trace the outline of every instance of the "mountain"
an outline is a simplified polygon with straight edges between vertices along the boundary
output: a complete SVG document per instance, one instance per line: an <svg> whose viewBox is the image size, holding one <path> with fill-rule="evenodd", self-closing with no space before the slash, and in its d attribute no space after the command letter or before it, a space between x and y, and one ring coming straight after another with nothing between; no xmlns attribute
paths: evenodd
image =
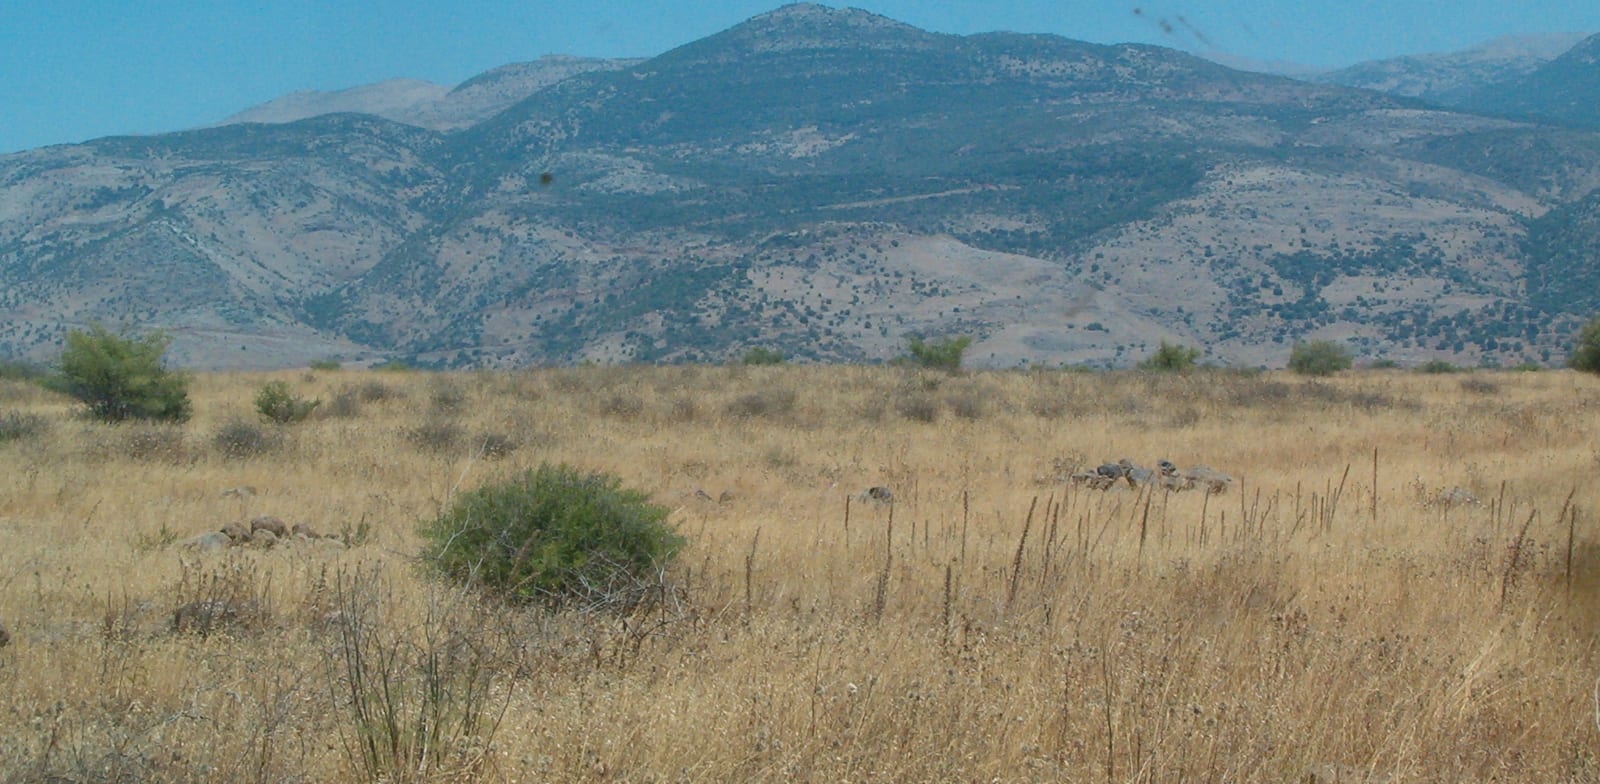
<svg viewBox="0 0 1600 784"><path fill-rule="evenodd" d="M1442 106L1461 107L1469 101L1472 94L1486 87L1526 76L1563 54L1586 37L1581 32L1500 37L1463 51L1409 56L1366 62L1309 77L1312 81L1360 88L1420 99Z"/></svg>
<svg viewBox="0 0 1600 784"><path fill-rule="evenodd" d="M1560 56L1526 74L1494 84L1473 94L1462 104L1468 108L1505 115L1533 117L1600 129L1600 33L1585 39Z"/></svg>
<svg viewBox="0 0 1600 784"><path fill-rule="evenodd" d="M347 113L368 114L428 129L445 131L468 127L486 119L543 88L577 74L601 70L615 70L639 61L626 59L605 59L550 55L535 61L501 66L467 80L453 89L419 80L397 79L335 91L299 91L241 111L221 121L219 125L246 123L286 123L328 114Z"/></svg>
<svg viewBox="0 0 1600 784"><path fill-rule="evenodd" d="M209 367L284 366L330 355L353 361L397 356L419 364L502 366L552 362L720 360L757 344L818 361L875 361L900 354L907 334L973 334L973 363L1132 364L1165 339L1203 347L1215 361L1281 365L1296 339L1344 339L1364 357L1467 362L1557 358L1594 303L1561 276L1600 233L1591 207L1600 178L1600 132L1440 109L1413 98L1240 71L1159 46L1101 46L1049 36L1000 33L966 36L934 34L868 12L795 4L649 59L578 71L534 89L488 118L453 131L359 114L331 114L278 125L242 124L154 137L115 138L0 157L0 353L48 356L66 328L90 321L171 328L182 362Z"/></svg>

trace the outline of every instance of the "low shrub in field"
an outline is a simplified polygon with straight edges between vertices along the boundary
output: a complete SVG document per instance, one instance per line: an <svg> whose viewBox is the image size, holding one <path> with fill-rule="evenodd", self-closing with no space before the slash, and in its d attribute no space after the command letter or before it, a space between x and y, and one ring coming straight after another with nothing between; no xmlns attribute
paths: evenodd
<svg viewBox="0 0 1600 784"><path fill-rule="evenodd" d="M461 494L443 515L422 525L425 559L450 578L480 586L513 602L581 603L593 607L629 606L648 599L659 587L655 573L675 556L684 540L665 522L670 510L650 504L643 493L622 488L614 476L545 464L502 483Z"/></svg>
<svg viewBox="0 0 1600 784"><path fill-rule="evenodd" d="M741 362L745 365L780 365L785 363L785 356L782 351L765 347L751 347L742 355Z"/></svg>
<svg viewBox="0 0 1600 784"><path fill-rule="evenodd" d="M39 415L11 412L0 416L0 443L23 440L37 437L48 431L48 420Z"/></svg>
<svg viewBox="0 0 1600 784"><path fill-rule="evenodd" d="M1580 331L1576 338L1574 351L1568 362L1569 367L1585 372L1594 373L1600 373L1600 315L1589 321Z"/></svg>
<svg viewBox="0 0 1600 784"><path fill-rule="evenodd" d="M405 438L416 448L425 452L442 453L451 451L457 448L465 436L465 432L461 426L448 420L434 419L405 431Z"/></svg>
<svg viewBox="0 0 1600 784"><path fill-rule="evenodd" d="M797 400L797 394L793 389L785 387L768 387L761 390L742 395L726 404L725 413L737 417L764 417L781 416L793 413Z"/></svg>
<svg viewBox="0 0 1600 784"><path fill-rule="evenodd" d="M1446 360L1433 360L1417 367L1417 371L1422 373L1429 374L1445 374L1461 372L1462 368Z"/></svg>
<svg viewBox="0 0 1600 784"><path fill-rule="evenodd" d="M280 381L266 383L259 391L254 402L258 413L267 421L279 424L286 424L304 421L320 404L321 400L310 400L294 395L287 383Z"/></svg>
<svg viewBox="0 0 1600 784"><path fill-rule="evenodd" d="M118 446L119 451L127 457L136 460L160 460L174 462L181 462L189 457L185 448L185 434L182 429L174 426L153 425L132 428L123 433Z"/></svg>
<svg viewBox="0 0 1600 784"><path fill-rule="evenodd" d="M163 368L162 359L171 339L162 333L151 333L141 336L118 335L97 324L86 331L74 330L67 335L65 347L58 362L58 373L47 381L47 385L84 403L93 418L108 422L119 422L131 419L182 422L189 418L193 408L187 392L189 375Z"/></svg>
<svg viewBox="0 0 1600 784"><path fill-rule="evenodd" d="M971 336L957 336L928 341L920 337L911 338L908 345L909 358L913 364L925 368L952 371L959 370L963 361L965 352L972 342Z"/></svg>
<svg viewBox="0 0 1600 784"><path fill-rule="evenodd" d="M339 361L332 359L322 359L313 361L308 366L310 370L325 372L335 372L340 370L342 366Z"/></svg>
<svg viewBox="0 0 1600 784"><path fill-rule="evenodd" d="M243 420L233 420L222 425L213 436L213 445L222 456L229 459L246 459L277 450L282 444L281 433L268 431L257 425Z"/></svg>
<svg viewBox="0 0 1600 784"><path fill-rule="evenodd" d="M908 419L925 423L931 423L938 420L941 408L938 400L930 395L912 392L903 394L896 399L895 404L896 411L902 416Z"/></svg>

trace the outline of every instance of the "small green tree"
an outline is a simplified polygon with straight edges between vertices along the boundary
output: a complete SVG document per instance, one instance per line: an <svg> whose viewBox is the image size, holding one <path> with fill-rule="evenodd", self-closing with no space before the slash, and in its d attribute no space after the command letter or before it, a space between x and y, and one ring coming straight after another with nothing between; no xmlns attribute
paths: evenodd
<svg viewBox="0 0 1600 784"><path fill-rule="evenodd" d="M278 424L286 424L303 421L320 405L321 400L310 400L294 395L287 383L282 381L273 381L264 385L259 391L254 401L257 410L263 419Z"/></svg>
<svg viewBox="0 0 1600 784"><path fill-rule="evenodd" d="M168 335L156 331L137 337L114 334L99 324L86 331L76 329L69 333L54 376L47 381L47 386L76 398L87 405L92 416L103 421L118 422L130 419L186 421L193 410L187 391L188 374L164 369L161 359L170 343Z"/></svg>
<svg viewBox="0 0 1600 784"><path fill-rule="evenodd" d="M684 540L665 522L670 510L650 504L643 493L620 488L620 480L612 476L545 464L500 483L458 495L452 507L441 516L423 524L424 558L449 577L490 589L511 601L559 603L577 600L592 606L621 606L645 600L658 588L651 574L674 558Z"/></svg>
<svg viewBox="0 0 1600 784"><path fill-rule="evenodd" d="M782 351L759 346L749 348L743 355L741 361L743 365L779 365L784 363L786 358Z"/></svg>
<svg viewBox="0 0 1600 784"><path fill-rule="evenodd" d="M920 337L912 337L909 342L908 349L912 361L921 367L954 371L961 367L965 350L972 344L972 337L963 335L934 341L926 341Z"/></svg>
<svg viewBox="0 0 1600 784"><path fill-rule="evenodd" d="M1193 370L1201 354L1198 349L1177 344L1170 344L1163 340L1155 353L1138 364L1139 369L1148 371L1167 372L1179 372Z"/></svg>
<svg viewBox="0 0 1600 784"><path fill-rule="evenodd" d="M1353 364L1353 357L1350 351L1340 343L1327 340L1315 340L1297 343L1293 346L1288 363L1289 369L1302 375L1325 376L1351 368Z"/></svg>
<svg viewBox="0 0 1600 784"><path fill-rule="evenodd" d="M1594 373L1600 373L1600 316L1596 316L1587 323L1579 332L1576 339L1575 349L1568 362L1569 367L1585 372Z"/></svg>

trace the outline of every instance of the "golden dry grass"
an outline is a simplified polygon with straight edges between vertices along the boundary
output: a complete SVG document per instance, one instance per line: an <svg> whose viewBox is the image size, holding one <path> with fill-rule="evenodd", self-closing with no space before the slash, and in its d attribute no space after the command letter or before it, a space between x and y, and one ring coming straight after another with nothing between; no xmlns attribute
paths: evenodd
<svg viewBox="0 0 1600 784"><path fill-rule="evenodd" d="M451 740L419 779L499 781L1592 781L1600 776L1600 737L1594 700L1600 555L1595 474L1600 468L1600 379L1562 372L1422 376L1372 371L1317 382L1279 374L978 373L953 377L886 368L664 367L441 375L337 372L199 376L194 420L180 428L108 427L73 418L69 403L16 382L0 382L0 411L41 415L48 432L0 443L0 620L13 639L0 653L0 781L344 781L362 778L336 613L362 602L389 649L470 632L470 663L483 667L491 732ZM436 581L416 564L418 522L436 515L455 494L547 460L612 472L669 507L689 544L671 575L674 600L634 618L496 607ZM254 392L272 378L323 399L389 396L282 430L282 442L258 456L227 458L214 437L230 420L251 418ZM1213 466L1242 480L1222 496L1082 490L1056 481L1074 469L1121 457ZM357 546L191 553L172 541L263 513L362 536ZM173 633L174 609L221 592L256 600L260 616L222 635ZM474 453L475 435L510 436L518 449L499 461ZM873 484L894 489L893 507L848 499ZM428 449L411 432L428 423L457 425L460 442L436 428ZM1441 496L1459 486L1480 502L1451 504ZM410 664L391 672L399 687L415 683Z"/></svg>

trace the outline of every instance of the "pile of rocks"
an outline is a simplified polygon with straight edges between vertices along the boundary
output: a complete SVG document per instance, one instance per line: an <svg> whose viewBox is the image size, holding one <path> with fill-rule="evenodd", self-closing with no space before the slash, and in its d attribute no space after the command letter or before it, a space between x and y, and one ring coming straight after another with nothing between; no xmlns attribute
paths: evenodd
<svg viewBox="0 0 1600 784"><path fill-rule="evenodd" d="M1198 466L1181 470L1169 460L1163 459L1157 462L1157 469L1144 468L1125 457L1118 461L1105 463L1093 470L1074 473L1068 478L1074 483L1094 489L1107 490L1124 481L1136 489L1152 483L1169 492L1179 492L1194 489L1201 489L1210 494L1219 494L1227 491L1234 479L1227 474L1205 466Z"/></svg>
<svg viewBox="0 0 1600 784"><path fill-rule="evenodd" d="M247 522L236 521L228 523L218 530L205 533L179 542L180 546L205 552L213 552L232 547L250 546L263 549L296 542L315 542L342 547L347 543L337 534L323 535L307 524L297 523L290 525L274 516L259 516Z"/></svg>

